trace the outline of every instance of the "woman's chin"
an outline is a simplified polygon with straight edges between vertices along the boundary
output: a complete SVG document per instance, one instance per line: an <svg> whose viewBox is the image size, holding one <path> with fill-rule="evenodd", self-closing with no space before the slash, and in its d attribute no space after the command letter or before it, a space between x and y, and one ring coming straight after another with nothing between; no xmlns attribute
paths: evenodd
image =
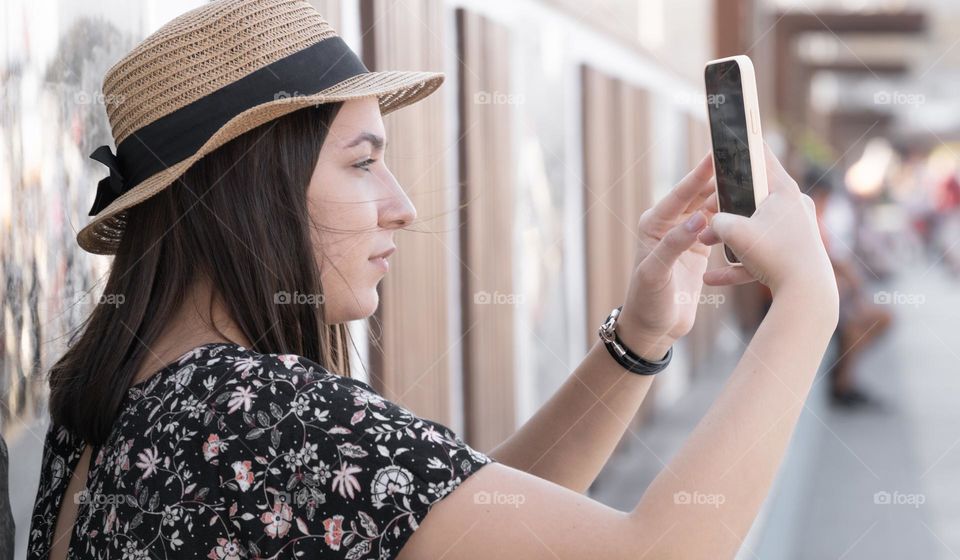
<svg viewBox="0 0 960 560"><path fill-rule="evenodd" d="M328 304L326 311L326 324L336 324L345 323L350 321L361 320L371 316L375 313L379 303L379 295L375 287L362 293L357 293L355 300L351 298L350 304L346 306L334 308Z"/></svg>

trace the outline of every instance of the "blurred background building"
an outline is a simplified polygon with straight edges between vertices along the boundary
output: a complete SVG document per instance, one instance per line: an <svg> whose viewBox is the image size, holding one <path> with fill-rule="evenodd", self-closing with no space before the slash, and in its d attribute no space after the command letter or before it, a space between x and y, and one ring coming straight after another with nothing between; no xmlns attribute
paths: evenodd
<svg viewBox="0 0 960 560"><path fill-rule="evenodd" d="M381 306L374 319L351 325L364 368L354 373L397 402L453 428L477 448L488 452L527 419L570 374L596 339L596 328L611 308L622 303L635 248L634 228L640 213L671 188L709 148L702 80L704 62L743 52L755 61L765 138L819 207L822 233L835 264L843 298L842 320L773 491L742 550L742 558L960 558L960 448L958 396L960 232L960 102L960 3L945 0L312 0L371 69L442 69L448 82L428 100L386 117L390 166L419 210L420 222L397 239L401 255L381 285ZM66 337L97 301L110 260L79 251L74 235L84 225L103 166L87 158L98 145L111 142L100 85L105 71L149 33L202 0L4 0L0 10L0 424L11 455L10 487L18 559L24 555L46 421L44 372L65 349ZM589 494L614 507L630 509L709 405L739 357L770 300L766 289L753 285L705 291L693 332L679 343L670 371L661 374L637 417L621 419L629 430ZM712 267L724 263L714 250Z"/></svg>

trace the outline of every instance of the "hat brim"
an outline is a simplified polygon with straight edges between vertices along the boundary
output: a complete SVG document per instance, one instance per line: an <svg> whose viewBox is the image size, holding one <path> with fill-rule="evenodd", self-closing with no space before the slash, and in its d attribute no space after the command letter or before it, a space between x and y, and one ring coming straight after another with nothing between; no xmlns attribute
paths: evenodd
<svg viewBox="0 0 960 560"><path fill-rule="evenodd" d="M385 71L360 74L315 94L277 99L251 108L231 119L203 144L199 150L189 157L151 176L115 200L94 217L92 221L78 232L77 241L82 249L93 254L110 255L116 253L126 222L126 210L158 193L171 184L199 159L240 135L265 123L302 108L324 103L337 102L375 96L378 100L382 116L427 97L443 83L445 74L438 72L400 71Z"/></svg>

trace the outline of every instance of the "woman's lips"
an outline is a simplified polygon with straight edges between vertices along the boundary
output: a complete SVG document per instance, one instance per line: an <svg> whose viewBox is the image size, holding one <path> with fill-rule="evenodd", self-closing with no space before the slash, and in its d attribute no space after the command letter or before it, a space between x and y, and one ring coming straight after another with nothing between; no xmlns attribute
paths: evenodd
<svg viewBox="0 0 960 560"><path fill-rule="evenodd" d="M370 258L369 261L379 268L384 273L389 270L389 264L387 258L395 252L396 247L392 247L375 256Z"/></svg>
<svg viewBox="0 0 960 560"><path fill-rule="evenodd" d="M380 268L382 272L387 272L389 269L389 263L386 258L382 257L375 257L368 260L379 268Z"/></svg>

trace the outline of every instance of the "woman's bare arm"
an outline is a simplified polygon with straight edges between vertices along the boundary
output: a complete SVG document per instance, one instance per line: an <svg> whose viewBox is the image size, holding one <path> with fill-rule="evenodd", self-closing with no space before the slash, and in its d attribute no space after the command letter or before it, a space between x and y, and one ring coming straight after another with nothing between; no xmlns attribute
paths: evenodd
<svg viewBox="0 0 960 560"><path fill-rule="evenodd" d="M502 464L485 466L437 504L402 549L400 558L594 558L624 559L649 558L730 558L736 553L767 493L836 323L838 312L836 282L817 231L812 200L802 194L768 150L768 165L774 160L780 172L769 172L771 194L750 219L719 213L701 237L711 245L722 239L739 255L745 266L712 270L703 276L706 283L721 284L760 279L772 289L774 301L722 392L688 440L629 513L618 511L559 485Z"/></svg>
<svg viewBox="0 0 960 560"><path fill-rule="evenodd" d="M614 361L599 339L581 363L557 391L520 429L488 454L502 463L581 493L587 490L612 453L644 399L653 380L653 376L642 376L627 372ZM662 357L666 350L655 349L642 355Z"/></svg>
<svg viewBox="0 0 960 560"><path fill-rule="evenodd" d="M653 557L666 556L669 551L683 549L685 558L729 558L738 550L770 487L837 321L835 294L779 294L735 369L724 390L674 458L649 487L631 516L649 530L665 535L652 549Z"/></svg>
<svg viewBox="0 0 960 560"><path fill-rule="evenodd" d="M676 456L649 487L635 508L625 514L553 483L497 463L481 469L435 507L403 549L400 558L455 558L467 560L491 558L561 558L656 559L665 558L703 559L731 558L737 551L767 493L836 322L827 293L824 298L783 296L774 302L723 391ZM813 316L809 309L822 310Z"/></svg>

